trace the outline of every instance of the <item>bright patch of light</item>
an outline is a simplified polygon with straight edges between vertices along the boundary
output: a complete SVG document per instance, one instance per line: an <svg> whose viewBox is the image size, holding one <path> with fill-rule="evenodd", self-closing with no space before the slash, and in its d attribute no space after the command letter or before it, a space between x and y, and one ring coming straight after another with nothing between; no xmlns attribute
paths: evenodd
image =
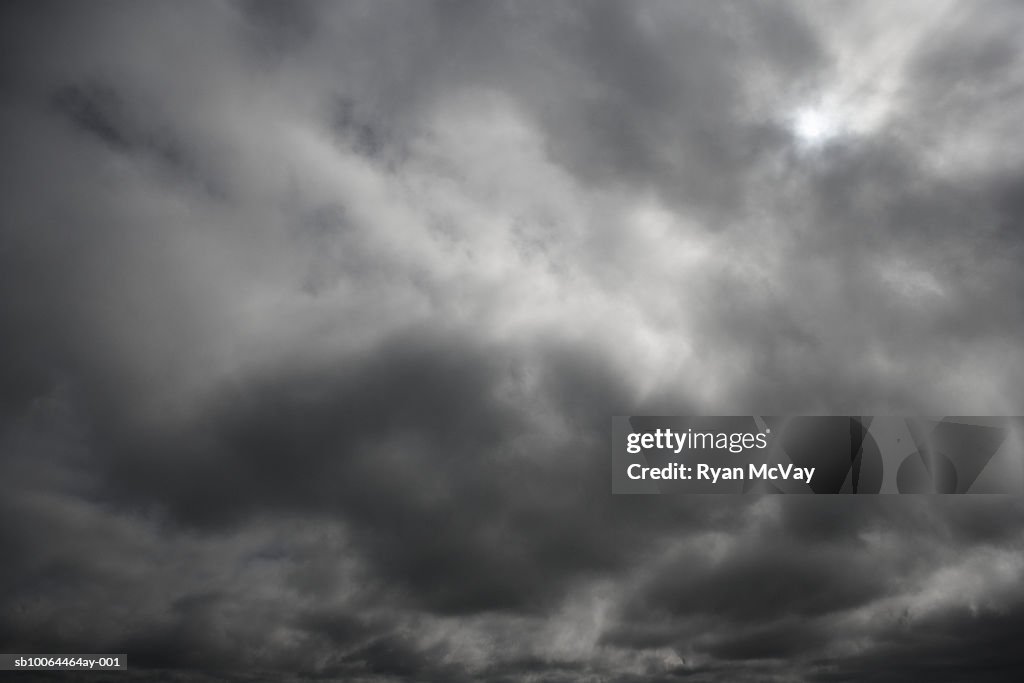
<svg viewBox="0 0 1024 683"><path fill-rule="evenodd" d="M791 125L791 130L796 139L805 147L820 147L839 135L841 128L838 118L833 114L820 107L805 107L796 111L792 118Z"/></svg>

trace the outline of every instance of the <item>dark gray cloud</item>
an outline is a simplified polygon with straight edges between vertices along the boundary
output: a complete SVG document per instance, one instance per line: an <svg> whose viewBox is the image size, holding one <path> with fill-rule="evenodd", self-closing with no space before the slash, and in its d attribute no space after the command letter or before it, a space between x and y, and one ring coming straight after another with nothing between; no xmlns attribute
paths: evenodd
<svg viewBox="0 0 1024 683"><path fill-rule="evenodd" d="M1021 628L1024 504L1012 498L612 497L607 441L612 414L1021 414L1024 410L1020 257L1024 153L1015 136L1024 108L1020 7L995 1L975 3L376 2L8 3L1 9L0 179L0 651L127 652L138 680L711 681L1017 680L1023 667L1012 641Z"/></svg>

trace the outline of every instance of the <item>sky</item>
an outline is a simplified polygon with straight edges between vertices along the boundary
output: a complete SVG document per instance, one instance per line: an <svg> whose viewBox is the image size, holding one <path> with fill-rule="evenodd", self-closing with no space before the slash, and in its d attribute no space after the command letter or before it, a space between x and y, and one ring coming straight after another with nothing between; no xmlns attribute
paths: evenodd
<svg viewBox="0 0 1024 683"><path fill-rule="evenodd" d="M1024 668L1024 502L1013 496L612 496L609 444L612 415L1024 415L1024 141L1024 7L1013 1L719 2L567 1L5 2L0 10L0 540L0 652L128 653L132 679L147 681L525 681L862 682L1019 680Z"/></svg>

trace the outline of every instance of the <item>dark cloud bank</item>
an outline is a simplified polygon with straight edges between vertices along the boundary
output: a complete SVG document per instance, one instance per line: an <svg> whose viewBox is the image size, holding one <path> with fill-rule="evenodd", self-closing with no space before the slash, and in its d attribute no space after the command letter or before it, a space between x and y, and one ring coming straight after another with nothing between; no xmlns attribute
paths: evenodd
<svg viewBox="0 0 1024 683"><path fill-rule="evenodd" d="M133 680L560 681L1005 681L1024 673L1023 503L1006 497L611 497L607 445L611 414L1024 414L1024 235L1024 50L1024 9L1012 1L879 3L704 2L7 2L1 10L0 131L3 147L0 228L0 651L129 653Z"/></svg>

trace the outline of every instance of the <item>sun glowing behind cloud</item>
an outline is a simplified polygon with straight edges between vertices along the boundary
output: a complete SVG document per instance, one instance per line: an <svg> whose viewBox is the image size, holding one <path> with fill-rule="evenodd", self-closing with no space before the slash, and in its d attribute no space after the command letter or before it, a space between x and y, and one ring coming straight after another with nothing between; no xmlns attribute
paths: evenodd
<svg viewBox="0 0 1024 683"><path fill-rule="evenodd" d="M790 131L798 143L804 148L815 148L823 146L838 137L843 131L843 123L841 119L835 112L820 106L808 106L797 109L793 114L789 122Z"/></svg>

